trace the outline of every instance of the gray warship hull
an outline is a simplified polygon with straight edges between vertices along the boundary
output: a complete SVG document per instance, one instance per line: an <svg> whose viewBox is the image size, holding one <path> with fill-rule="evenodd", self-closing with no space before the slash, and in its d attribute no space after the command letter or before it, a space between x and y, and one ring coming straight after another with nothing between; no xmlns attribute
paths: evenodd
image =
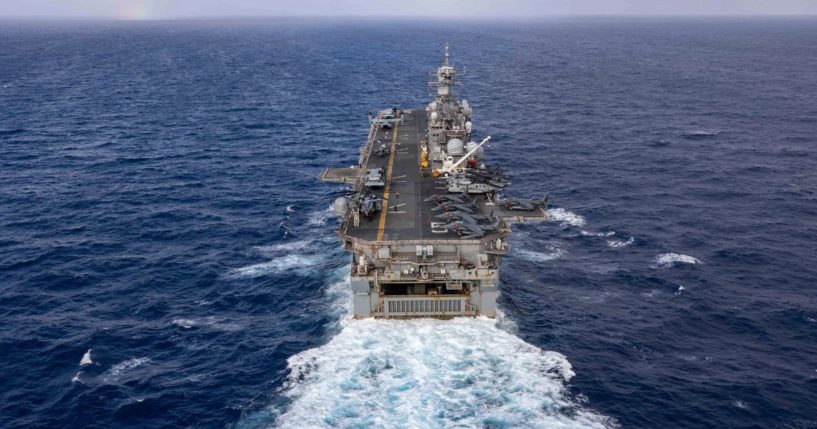
<svg viewBox="0 0 817 429"><path fill-rule="evenodd" d="M357 165L350 168L328 168L321 173L320 180L349 184L354 199L340 198L335 204L335 211L342 218L338 232L346 249L352 253L351 283L355 318L394 318L480 316L495 317L501 259L508 251L507 237L512 223L545 219L547 215L543 201L521 209L502 200L497 193L498 174L490 174L477 150L461 159L461 166L451 167L449 152L456 152L451 140L467 141L471 138L470 108L454 99L450 86L443 81L436 100L427 108L386 110L371 119L371 128ZM446 77L445 73L438 71L438 82ZM446 56L445 68L453 71Z"/></svg>

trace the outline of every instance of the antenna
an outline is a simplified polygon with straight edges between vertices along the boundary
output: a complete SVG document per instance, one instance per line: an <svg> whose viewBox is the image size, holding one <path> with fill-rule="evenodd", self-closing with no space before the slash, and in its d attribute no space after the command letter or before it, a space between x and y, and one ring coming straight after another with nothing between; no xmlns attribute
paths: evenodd
<svg viewBox="0 0 817 429"><path fill-rule="evenodd" d="M446 67L450 66L449 65L449 45L447 41L445 44L445 57L443 66Z"/></svg>
<svg viewBox="0 0 817 429"><path fill-rule="evenodd" d="M455 162L453 158L450 155L446 155L447 159L443 160L443 166L439 170L435 170L437 177L441 174L448 176L449 173L452 173L459 168L459 165L486 143L492 138L489 136L484 139L475 147Z"/></svg>
<svg viewBox="0 0 817 429"><path fill-rule="evenodd" d="M482 142L467 153L456 162L452 165L452 170L455 169L464 161L471 155L474 153L481 147L491 139L491 136L487 136Z"/></svg>

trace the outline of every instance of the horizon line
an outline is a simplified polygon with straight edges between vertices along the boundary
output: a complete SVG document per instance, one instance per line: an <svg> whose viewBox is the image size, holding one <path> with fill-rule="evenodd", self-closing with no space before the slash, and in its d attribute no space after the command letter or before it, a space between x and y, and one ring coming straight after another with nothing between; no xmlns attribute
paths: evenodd
<svg viewBox="0 0 817 429"><path fill-rule="evenodd" d="M288 14L276 15L272 14L250 15L179 15L159 17L149 17L131 18L114 15L38 15L34 14L16 15L0 15L0 20L57 20L124 21L184 21L230 19L259 19L282 18L317 19L404 19L440 21L464 21L468 20L489 21L516 20L527 21L557 18L813 18L817 17L817 13L811 14L778 13L768 14L748 13L726 14L694 14L690 13L656 14L586 14L579 13L575 14L519 15L508 15L490 16L474 15L452 16L416 15L331 15L309 14Z"/></svg>

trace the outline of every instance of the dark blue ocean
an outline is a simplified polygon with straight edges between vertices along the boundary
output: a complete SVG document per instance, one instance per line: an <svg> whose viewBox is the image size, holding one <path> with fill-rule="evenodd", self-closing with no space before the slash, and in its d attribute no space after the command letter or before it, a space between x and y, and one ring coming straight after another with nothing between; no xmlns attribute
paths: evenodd
<svg viewBox="0 0 817 429"><path fill-rule="evenodd" d="M660 19L577 18L521 22L261 19L253 20L122 22L2 21L0 30L0 428L264 428L268 427L439 428L625 427L634 428L817 428L817 20L792 18ZM513 174L509 194L534 197L550 194L552 221L515 227L511 255L503 261L499 320L382 322L349 320L348 255L339 246L327 196L341 188L316 182L321 167L353 165L368 128L366 112L392 106L423 107L430 99L427 83L448 41L455 64L467 71L461 93L474 107L475 134L494 136L487 157Z"/></svg>

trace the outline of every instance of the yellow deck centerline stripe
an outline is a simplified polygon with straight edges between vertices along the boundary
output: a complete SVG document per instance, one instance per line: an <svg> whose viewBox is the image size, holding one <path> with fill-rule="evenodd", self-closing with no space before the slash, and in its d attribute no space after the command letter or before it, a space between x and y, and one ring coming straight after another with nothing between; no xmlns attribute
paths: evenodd
<svg viewBox="0 0 817 429"><path fill-rule="evenodd" d="M393 165L395 153L399 123L394 123L393 134L386 176L386 180L383 197L381 212L378 229L377 241L383 241L384 230L388 211L388 200L390 189Z"/></svg>

